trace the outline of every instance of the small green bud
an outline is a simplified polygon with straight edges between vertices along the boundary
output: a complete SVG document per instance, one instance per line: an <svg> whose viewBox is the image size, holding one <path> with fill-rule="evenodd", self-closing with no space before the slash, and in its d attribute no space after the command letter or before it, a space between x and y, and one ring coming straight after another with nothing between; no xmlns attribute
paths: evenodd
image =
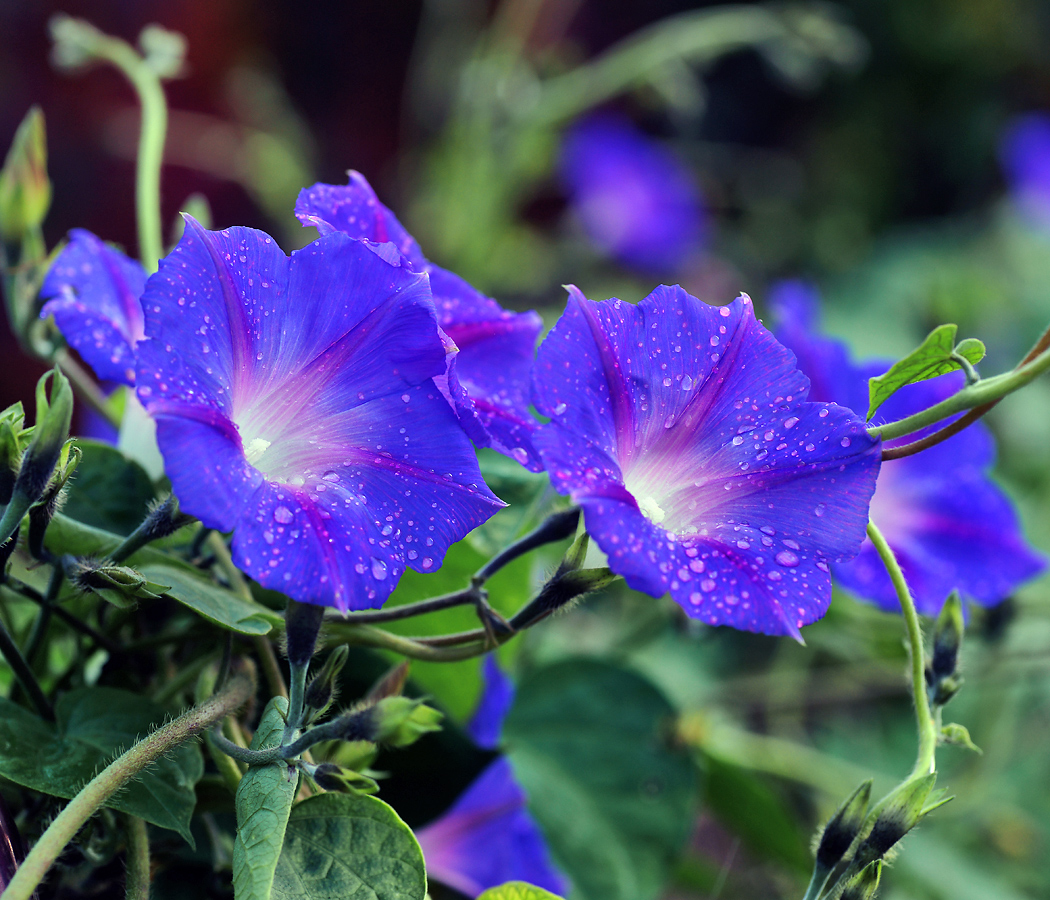
<svg viewBox="0 0 1050 900"><path fill-rule="evenodd" d="M385 698L370 709L374 730L373 741L395 747L404 747L413 743L428 732L439 731L443 714L437 710L424 704L421 700L399 696Z"/></svg>
<svg viewBox="0 0 1050 900"><path fill-rule="evenodd" d="M10 502L21 461L23 449L24 421L24 412L20 401L0 413L0 507Z"/></svg>
<svg viewBox="0 0 1050 900"><path fill-rule="evenodd" d="M168 30L156 24L150 24L144 28L139 37L139 46L143 53L146 65L161 79L175 78L183 73L187 44L186 38L180 33Z"/></svg>
<svg viewBox="0 0 1050 900"><path fill-rule="evenodd" d="M40 378L36 390L36 420L33 428L31 441L24 454L13 490L12 501L27 508L41 499L48 486L69 434L73 408L73 394L69 381L57 367ZM51 381L50 395L47 390L49 377Z"/></svg>
<svg viewBox="0 0 1050 900"><path fill-rule="evenodd" d="M927 807L926 802L936 780L936 773L932 773L919 778L914 778L901 785L892 793L879 813L870 831L857 850L854 865L863 866L883 857L897 843L934 807Z"/></svg>
<svg viewBox="0 0 1050 900"><path fill-rule="evenodd" d="M883 863L881 859L869 864L847 881L839 900L870 900L874 897L880 882Z"/></svg>
<svg viewBox="0 0 1050 900"><path fill-rule="evenodd" d="M974 744L966 727L956 723L950 723L943 726L940 733L939 739L941 743L960 746L964 747L977 753L982 756L983 752L978 746Z"/></svg>
<svg viewBox="0 0 1050 900"><path fill-rule="evenodd" d="M67 577L79 589L97 594L119 608L129 608L135 606L138 599L157 599L165 594L169 587L151 582L132 568L87 558L63 557L62 564Z"/></svg>
<svg viewBox="0 0 1050 900"><path fill-rule="evenodd" d="M63 13L57 13L50 18L48 25L51 37L54 44L52 51L52 63L59 69L78 69L97 59L97 50L106 37L101 31L85 20L75 18Z"/></svg>
<svg viewBox="0 0 1050 900"><path fill-rule="evenodd" d="M816 853L816 865L819 870L829 872L846 854L864 825L873 781L869 779L860 785L843 803L824 828Z"/></svg>
<svg viewBox="0 0 1050 900"><path fill-rule="evenodd" d="M365 794L373 794L378 791L379 786L375 779L361 772L350 769L345 769L335 763L325 762L319 764L315 767L303 766L306 772L324 791Z"/></svg>
<svg viewBox="0 0 1050 900"><path fill-rule="evenodd" d="M17 243L31 230L39 228L49 209L51 198L51 186L47 172L47 150L44 117L40 109L34 105L30 110L18 128L0 174L0 238L7 243Z"/></svg>

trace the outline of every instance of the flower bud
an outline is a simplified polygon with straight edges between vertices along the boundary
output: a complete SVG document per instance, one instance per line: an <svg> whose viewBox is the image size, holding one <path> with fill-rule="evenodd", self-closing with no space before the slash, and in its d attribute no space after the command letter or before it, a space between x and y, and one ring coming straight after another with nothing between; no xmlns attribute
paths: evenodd
<svg viewBox="0 0 1050 900"><path fill-rule="evenodd" d="M879 859L869 864L847 881L839 900L870 900L874 897L880 882L883 861Z"/></svg>
<svg viewBox="0 0 1050 900"><path fill-rule="evenodd" d="M377 792L379 788L378 784L372 777L352 769L346 769L334 763L324 762L314 767L304 766L305 771L323 790L335 792L372 794Z"/></svg>
<svg viewBox="0 0 1050 900"><path fill-rule="evenodd" d="M46 531L55 513L61 506L65 496L64 489L69 479L76 469L82 456L80 448L75 446L72 441L67 441L60 456L55 475L40 501L29 510L29 528L27 538L27 547L30 553L35 559L47 561L51 558L44 545Z"/></svg>
<svg viewBox="0 0 1050 900"><path fill-rule="evenodd" d="M11 499L22 456L22 443L20 439L24 432L24 411L20 401L0 413L0 506L5 506Z"/></svg>
<svg viewBox="0 0 1050 900"><path fill-rule="evenodd" d="M307 686L304 697L304 706L309 710L314 711L310 719L315 719L322 715L330 706L336 695L336 684L340 672L345 665L349 655L349 648L345 645L340 645L329 655L321 669L314 677Z"/></svg>
<svg viewBox="0 0 1050 900"><path fill-rule="evenodd" d="M965 626L961 600L957 591L953 591L946 600L936 621L934 629L932 660L926 671L926 679L931 703L941 707L951 699L961 686L962 679L958 671L958 657L964 634Z"/></svg>
<svg viewBox="0 0 1050 900"><path fill-rule="evenodd" d="M80 590L95 593L118 608L134 607L138 599L158 599L170 588L148 581L143 575L128 567L85 558L76 558L63 556L62 565L67 577Z"/></svg>
<svg viewBox="0 0 1050 900"><path fill-rule="evenodd" d="M0 239L9 244L20 242L29 231L39 228L49 209L51 198L51 186L47 173L47 153L44 117L39 108L34 106L27 114L17 131L0 174Z"/></svg>
<svg viewBox="0 0 1050 900"><path fill-rule="evenodd" d="M885 802L870 831L858 849L854 861L856 867L865 866L874 861L880 859L935 806L927 807L926 802L936 780L936 773L931 773L925 776L909 780L896 789Z"/></svg>
<svg viewBox="0 0 1050 900"><path fill-rule="evenodd" d="M48 486L69 434L73 407L73 395L69 381L57 367L40 378L36 390L36 418L30 443L23 456L13 491L11 503L23 504L26 509L40 500ZM51 381L50 393L46 390L49 377Z"/></svg>
<svg viewBox="0 0 1050 900"><path fill-rule="evenodd" d="M443 717L442 713L424 704L421 700L400 696L385 698L371 708L374 730L373 741L395 747L405 747L415 742L426 733L440 730L440 723Z"/></svg>
<svg viewBox="0 0 1050 900"><path fill-rule="evenodd" d="M822 833L816 854L816 864L818 869L829 872L846 854L864 825L873 781L869 779L860 785L846 800L828 822Z"/></svg>
<svg viewBox="0 0 1050 900"><path fill-rule="evenodd" d="M518 630L529 627L556 610L563 608L584 594L598 590L612 582L617 576L607 568L582 569L590 538L585 532L569 548L555 573L544 585L537 596L514 616L510 623L511 629Z"/></svg>
<svg viewBox="0 0 1050 900"><path fill-rule="evenodd" d="M139 46L143 53L146 64L161 79L175 78L182 74L186 54L187 44L186 38L180 33L168 30L156 24L150 24L145 27L139 36Z"/></svg>

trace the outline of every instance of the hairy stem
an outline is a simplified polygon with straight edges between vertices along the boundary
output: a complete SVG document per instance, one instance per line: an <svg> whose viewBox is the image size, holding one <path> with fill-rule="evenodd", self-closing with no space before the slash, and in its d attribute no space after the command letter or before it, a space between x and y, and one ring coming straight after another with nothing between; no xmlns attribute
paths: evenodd
<svg viewBox="0 0 1050 900"><path fill-rule="evenodd" d="M46 830L16 872L0 900L28 900L55 860L84 824L108 799L151 764L185 740L203 731L241 707L253 694L255 686L254 672L249 668L230 678L225 687L213 697L157 730L125 752L88 783L67 805Z"/></svg>
<svg viewBox="0 0 1050 900"><path fill-rule="evenodd" d="M126 900L149 900L151 875L150 870L150 856L148 832L146 822L140 818L128 815L126 819L127 840L126 863Z"/></svg>
<svg viewBox="0 0 1050 900"><path fill-rule="evenodd" d="M914 603L900 567L892 550L875 524L869 521L867 532L890 577L902 609L910 652L912 690L918 729L918 756L912 775L923 775L935 771L935 754L937 742L937 728L930 709L926 690L924 649L920 622Z"/></svg>

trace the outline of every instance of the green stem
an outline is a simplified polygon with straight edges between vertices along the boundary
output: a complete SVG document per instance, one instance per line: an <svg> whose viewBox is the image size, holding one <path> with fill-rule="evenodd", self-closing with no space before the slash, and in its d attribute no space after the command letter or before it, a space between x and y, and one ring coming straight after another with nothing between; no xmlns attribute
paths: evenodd
<svg viewBox="0 0 1050 900"><path fill-rule="evenodd" d="M150 886L150 856L148 830L146 822L140 818L128 815L126 819L127 840L126 863L126 900L149 900Z"/></svg>
<svg viewBox="0 0 1050 900"><path fill-rule="evenodd" d="M38 714L47 721L54 721L55 717L53 710L35 676L6 627L0 621L0 653L7 663L15 677L37 710Z"/></svg>
<svg viewBox="0 0 1050 900"><path fill-rule="evenodd" d="M53 863L87 820L111 797L150 765L185 740L202 732L216 722L240 708L254 693L254 673L250 671L233 676L221 691L206 702L195 707L134 745L89 782L67 805L53 821L27 856L2 894L0 900L28 900Z"/></svg>
<svg viewBox="0 0 1050 900"><path fill-rule="evenodd" d="M460 646L444 648L428 646L411 639L398 636L375 627L364 625L343 625L333 621L330 630L333 636L326 642L330 645L346 644L352 646L363 646L393 651L410 658L428 661L446 662L457 661L483 655L493 649L492 643L484 640L474 641ZM507 639L513 635L507 635L502 639Z"/></svg>
<svg viewBox="0 0 1050 900"><path fill-rule="evenodd" d="M914 603L900 567L892 550L875 524L869 521L867 532L890 577L902 609L910 651L912 691L917 721L919 743L917 760L912 775L923 775L935 771L935 754L937 742L936 724L931 714L926 689L924 648L920 622Z"/></svg>
<svg viewBox="0 0 1050 900"><path fill-rule="evenodd" d="M119 429L121 420L106 396L80 363L72 357L67 349L63 348L54 353L54 361L68 378L77 394L94 410L105 418L109 424L115 428Z"/></svg>
<svg viewBox="0 0 1050 900"><path fill-rule="evenodd" d="M1026 364L1010 371L968 386L945 400L927 409L903 419L870 428L869 433L886 441L916 432L961 412L996 401L1026 385L1050 368L1050 350L1046 350Z"/></svg>
<svg viewBox="0 0 1050 900"><path fill-rule="evenodd" d="M140 259L148 274L156 271L163 252L160 194L160 178L168 115L166 101L160 79L135 49L125 41L98 32L98 39L92 42L91 51L98 58L109 62L121 71L132 85L138 95L142 116L136 171L136 211Z"/></svg>

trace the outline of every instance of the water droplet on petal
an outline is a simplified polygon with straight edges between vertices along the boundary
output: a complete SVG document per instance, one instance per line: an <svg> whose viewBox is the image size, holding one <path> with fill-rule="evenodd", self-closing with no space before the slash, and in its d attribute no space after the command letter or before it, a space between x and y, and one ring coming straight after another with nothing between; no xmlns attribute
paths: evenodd
<svg viewBox="0 0 1050 900"><path fill-rule="evenodd" d="M793 552L785 550L776 554L775 559L776 563L785 567L793 567L798 565L799 561L799 557Z"/></svg>
<svg viewBox="0 0 1050 900"><path fill-rule="evenodd" d="M382 580L386 579L388 571L387 563L379 558L372 557L371 562L371 573L376 580Z"/></svg>
<svg viewBox="0 0 1050 900"><path fill-rule="evenodd" d="M294 515L291 510L284 506L277 506L274 511L273 516L276 521L282 524L287 524L293 521Z"/></svg>

